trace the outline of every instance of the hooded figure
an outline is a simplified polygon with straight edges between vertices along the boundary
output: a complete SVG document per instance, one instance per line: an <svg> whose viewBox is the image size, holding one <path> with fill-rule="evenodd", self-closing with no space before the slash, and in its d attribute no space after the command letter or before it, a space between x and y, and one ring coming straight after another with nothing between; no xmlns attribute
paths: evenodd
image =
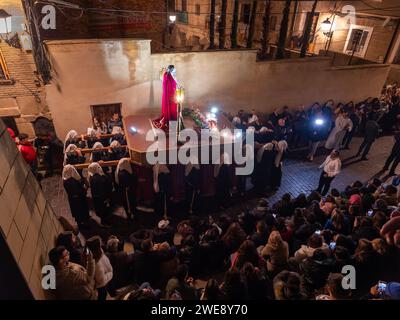
<svg viewBox="0 0 400 320"><path fill-rule="evenodd" d="M156 163L153 167L153 187L156 194L155 207L155 212L159 213L163 212L165 217L167 213L168 201L170 193L171 185L171 176L170 171L167 165L165 164Z"/></svg>
<svg viewBox="0 0 400 320"><path fill-rule="evenodd" d="M200 167L198 157L192 156L189 161L189 162L185 167L185 172L186 200L189 204L189 213L191 214L195 205L196 196L200 191Z"/></svg>
<svg viewBox="0 0 400 320"><path fill-rule="evenodd" d="M123 158L128 157L128 154L125 148L121 147L121 144L117 141L115 140L111 142L110 147L108 154L108 159L111 161L119 160Z"/></svg>
<svg viewBox="0 0 400 320"><path fill-rule="evenodd" d="M277 189L280 187L282 178L282 164L284 156L285 151L287 150L288 146L287 142L284 140L278 142L277 147L277 153L275 157L274 165L272 168L272 174L271 185L273 189Z"/></svg>
<svg viewBox="0 0 400 320"><path fill-rule="evenodd" d="M85 163L86 159L81 153L79 150L79 148L74 144L69 144L64 153L64 165L69 164L73 165Z"/></svg>
<svg viewBox="0 0 400 320"><path fill-rule="evenodd" d="M270 184L271 178L271 173L273 168L276 150L275 152L274 147L274 143L267 143L260 148L257 152L257 158L256 169L253 177L255 187L260 191L264 190L267 184Z"/></svg>
<svg viewBox="0 0 400 320"><path fill-rule="evenodd" d="M116 169L115 176L115 180L118 187L118 194L120 195L124 209L127 215L127 217L133 219L136 207L136 194L137 178L133 171L129 157L120 159Z"/></svg>
<svg viewBox="0 0 400 320"><path fill-rule="evenodd" d="M220 159L220 163L214 166L214 176L216 180L216 199L221 207L225 207L228 203L231 197L231 192L230 192L232 185L230 167L231 163L232 163L228 153L225 152Z"/></svg>
<svg viewBox="0 0 400 320"><path fill-rule="evenodd" d="M94 147L95 143L100 141L97 136L97 132L96 130L92 128L88 128L87 131L87 138L86 143L87 141L87 147L90 149Z"/></svg>
<svg viewBox="0 0 400 320"><path fill-rule="evenodd" d="M83 224L88 221L90 217L89 212L88 204L86 195L87 189L83 180L74 166L68 164L64 168L62 173L63 183L64 188L68 196L68 200L72 216L74 217L78 225L79 226Z"/></svg>
<svg viewBox="0 0 400 320"><path fill-rule="evenodd" d="M66 149L70 144L74 144L81 148L85 147L83 141L80 141L80 138L78 134L75 130L70 130L67 134L65 139L64 142L64 152Z"/></svg>
<svg viewBox="0 0 400 320"><path fill-rule="evenodd" d="M88 168L89 178L89 182L91 190L94 207L96 214L102 219L102 223L104 224L108 223L109 219L110 211L110 201L112 190L112 183L104 173L101 167L98 163L94 162L95 163L90 164Z"/></svg>

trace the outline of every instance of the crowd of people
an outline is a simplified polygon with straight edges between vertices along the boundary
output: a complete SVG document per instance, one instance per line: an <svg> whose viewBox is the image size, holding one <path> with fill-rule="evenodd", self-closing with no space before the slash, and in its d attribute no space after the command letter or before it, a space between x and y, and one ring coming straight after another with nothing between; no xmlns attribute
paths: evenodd
<svg viewBox="0 0 400 320"><path fill-rule="evenodd" d="M325 300L348 299L400 299L399 249L400 245L400 214L398 188L400 178L396 176L391 183L386 184L376 178L366 184L356 181L341 192L333 188L325 198L317 192L302 194L293 199L288 193L271 206L266 199L260 199L256 207L237 216L223 214L215 218L194 216L174 226L167 220L161 220L154 229L139 229L124 240L112 236L104 240L97 236L87 239L84 246L72 232L64 232L59 235L55 248L50 251L49 257L57 272L57 285L56 294L59 299L106 299L107 295L116 299L147 300L223 300L242 299L261 300L272 299L285 300L310 299ZM355 268L355 287L350 289L342 287L343 267L351 265ZM124 251L124 241L130 241L133 246L134 252Z"/></svg>
<svg viewBox="0 0 400 320"><path fill-rule="evenodd" d="M399 249L400 239L399 175L384 182L376 179L364 183L356 181L341 191L329 188L332 180L340 171L339 148L350 148L353 136L361 132L365 138L357 153L364 161L371 146L381 130L390 132L398 123L385 115L397 107L397 90L388 88L392 95L390 109L382 114L382 103L387 101L387 91L382 99L370 99L355 106L351 103L333 108L333 100L322 105L314 104L308 111L302 106L293 116L285 107L281 113L275 110L265 122L254 110L247 117L241 112L232 119L237 128L254 127L258 160L252 180L256 188L264 189L267 185L273 189L279 188L282 174L281 166L287 149L309 144L308 158L312 161L318 147L324 141L329 154L321 166L322 171L318 187L309 194L301 194L294 198L286 193L277 203L269 204L267 199L261 197L255 207L236 215L226 212L214 217L193 215L179 222L164 218L153 228L139 229L126 238L93 236L84 242L72 232L67 231L59 235L55 246L49 253L49 259L56 269L57 277L56 297L60 299L190 300L271 300L400 299ZM99 163L104 158L93 155L88 169L89 180L95 212L107 223L109 193L114 189L123 190L125 212L136 206L133 191L136 184L130 161L122 156L115 171L111 167L107 175ZM82 157L78 152L72 157L67 154L63 176L72 210L75 202L77 213L84 207L87 213L86 181L73 165L82 162L70 159ZM226 185L230 183L224 160L215 170L218 198L230 197ZM167 192L170 183L168 166L155 165L154 192ZM396 135L393 149L384 168L394 174L400 152L400 136ZM344 287L343 266L353 266L355 271L355 287ZM65 145L67 152L79 150L77 135L68 136ZM187 173L188 180L195 186L198 181L198 167L191 165ZM92 147L101 151L106 144L101 141L93 141ZM133 246L133 251L125 249L127 242Z"/></svg>

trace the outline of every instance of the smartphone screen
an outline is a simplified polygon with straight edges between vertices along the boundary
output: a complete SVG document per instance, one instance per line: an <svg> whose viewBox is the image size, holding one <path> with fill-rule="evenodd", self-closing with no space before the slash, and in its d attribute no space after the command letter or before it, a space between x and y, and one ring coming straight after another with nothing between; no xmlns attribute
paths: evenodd
<svg viewBox="0 0 400 320"><path fill-rule="evenodd" d="M330 242L329 246L331 250L334 250L336 246L336 242Z"/></svg>
<svg viewBox="0 0 400 320"><path fill-rule="evenodd" d="M321 234L321 230L317 230L316 229L315 234L320 235Z"/></svg>
<svg viewBox="0 0 400 320"><path fill-rule="evenodd" d="M379 293L384 293L386 289L387 285L385 282L380 281L379 283L378 281L378 289Z"/></svg>
<svg viewBox="0 0 400 320"><path fill-rule="evenodd" d="M374 213L373 210L369 210L367 213L370 218L373 214Z"/></svg>

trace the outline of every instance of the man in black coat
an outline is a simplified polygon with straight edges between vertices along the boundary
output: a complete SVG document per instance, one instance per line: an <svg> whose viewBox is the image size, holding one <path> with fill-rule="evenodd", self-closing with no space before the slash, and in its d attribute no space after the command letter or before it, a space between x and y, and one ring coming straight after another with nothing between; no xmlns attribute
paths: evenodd
<svg viewBox="0 0 400 320"><path fill-rule="evenodd" d="M382 171L384 171L388 170L390 165L391 165L391 167L389 173L390 176L395 175L395 172L396 168L400 161L400 133L396 133L395 137L394 135L395 142L392 149L391 153L387 159L383 168Z"/></svg>
<svg viewBox="0 0 400 320"><path fill-rule="evenodd" d="M365 134L364 139L357 153L357 157L361 155L361 160L368 160L367 157L366 157L373 143L377 138L379 134L379 126L376 120L376 116L377 115L374 114L370 115L369 119L366 123L365 130Z"/></svg>

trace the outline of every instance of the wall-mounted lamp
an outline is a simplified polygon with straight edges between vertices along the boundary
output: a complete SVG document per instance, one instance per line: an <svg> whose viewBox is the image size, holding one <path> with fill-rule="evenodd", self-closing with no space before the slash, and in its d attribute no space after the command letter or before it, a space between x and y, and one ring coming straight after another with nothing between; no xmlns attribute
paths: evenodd
<svg viewBox="0 0 400 320"><path fill-rule="evenodd" d="M327 19L322 22L321 25L321 30L325 36L330 37L332 37L334 30L334 26L331 21L330 21L328 17Z"/></svg>
<svg viewBox="0 0 400 320"><path fill-rule="evenodd" d="M177 16L175 15L169 15L169 22L171 23L175 23L177 18Z"/></svg>

